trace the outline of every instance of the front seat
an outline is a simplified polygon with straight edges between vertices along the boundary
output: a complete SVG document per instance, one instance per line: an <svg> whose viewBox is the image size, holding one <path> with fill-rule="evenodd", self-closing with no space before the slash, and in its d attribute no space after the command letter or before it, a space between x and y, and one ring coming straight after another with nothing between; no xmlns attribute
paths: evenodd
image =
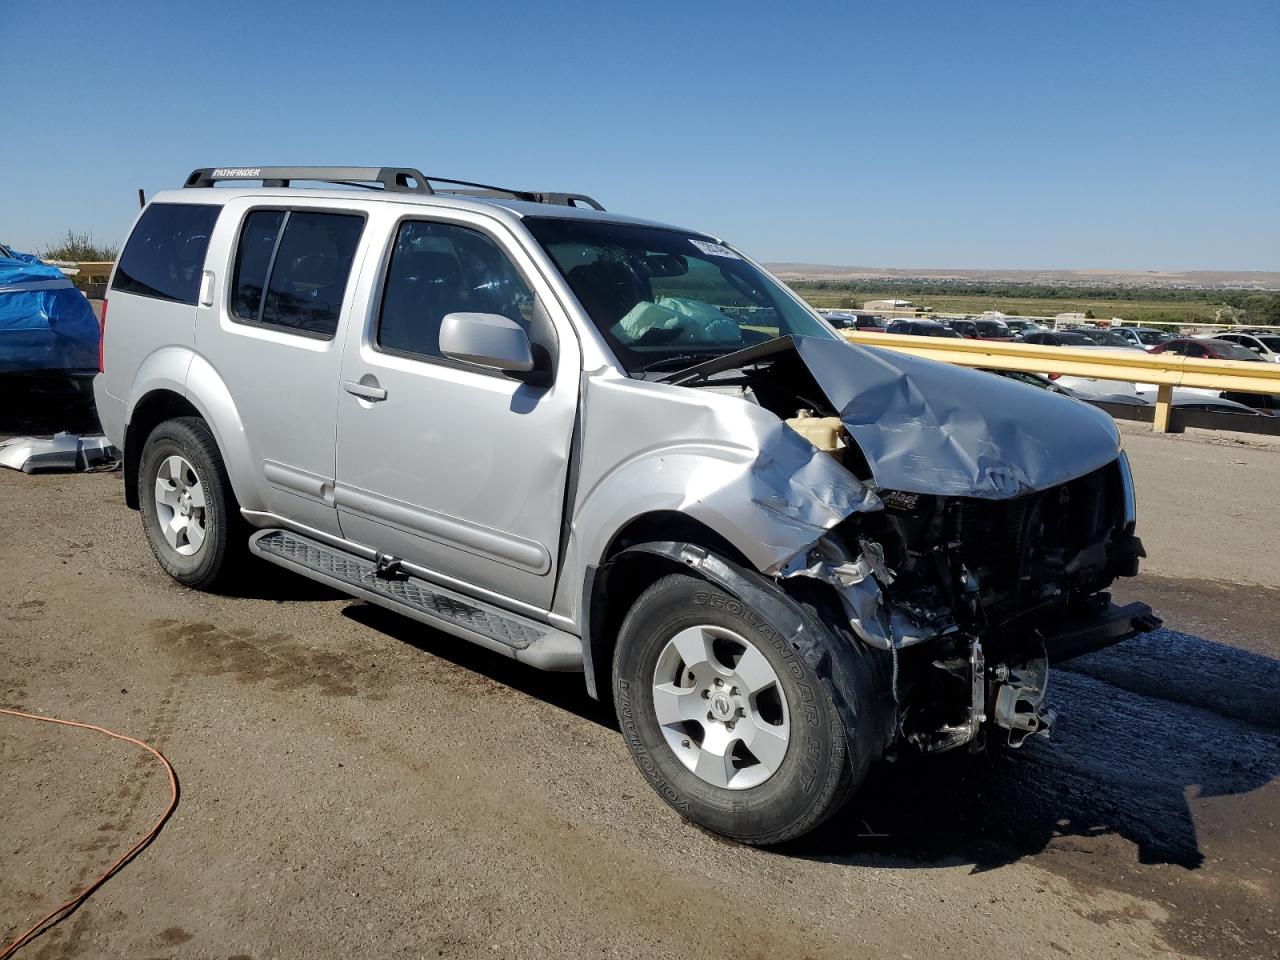
<svg viewBox="0 0 1280 960"><path fill-rule="evenodd" d="M568 283L581 304L595 323L601 327L610 328L621 319L639 302L648 298L635 272L624 263L598 260L592 263L576 266L569 271L567 277Z"/></svg>

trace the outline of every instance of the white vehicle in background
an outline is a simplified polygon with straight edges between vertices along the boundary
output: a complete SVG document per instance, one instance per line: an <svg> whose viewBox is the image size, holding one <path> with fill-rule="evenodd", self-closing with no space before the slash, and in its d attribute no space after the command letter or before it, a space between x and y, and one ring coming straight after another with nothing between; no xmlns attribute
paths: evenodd
<svg viewBox="0 0 1280 960"><path fill-rule="evenodd" d="M1280 332L1268 331L1249 331L1245 332L1225 332L1214 335L1212 339L1227 341L1245 348L1258 355L1261 359L1271 362L1280 362Z"/></svg>
<svg viewBox="0 0 1280 960"><path fill-rule="evenodd" d="M1112 327L1109 331L1127 340L1133 345L1148 351L1162 343L1172 339L1172 335L1153 328L1139 327Z"/></svg>
<svg viewBox="0 0 1280 960"><path fill-rule="evenodd" d="M1125 357L1133 356L1134 346L1101 343L1090 334L1100 331L1073 330L1043 330L1021 335L1016 342L1033 345L1065 347L1075 349L1083 349ZM1122 401L1126 398L1139 398L1139 387L1132 382L1126 381L1066 375L1051 375L1050 378L1054 383L1071 391L1081 398L1098 400L1118 398Z"/></svg>

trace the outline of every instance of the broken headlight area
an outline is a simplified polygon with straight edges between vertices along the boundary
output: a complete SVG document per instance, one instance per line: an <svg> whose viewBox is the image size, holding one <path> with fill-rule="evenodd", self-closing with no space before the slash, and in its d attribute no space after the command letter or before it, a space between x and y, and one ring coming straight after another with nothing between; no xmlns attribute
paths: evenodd
<svg viewBox="0 0 1280 960"><path fill-rule="evenodd" d="M815 577L836 588L853 631L869 646L889 651L894 663L894 697L899 709L899 736L925 751L947 750L978 739L984 721L1002 727L1015 747L1031 734L1048 733L1054 717L1044 706L1049 661L1115 641L1147 627L1150 609L1114 608L1104 592L1116 577L1134 575L1143 550L1134 532L1122 462L1118 460L1067 483L1011 499L989 500L879 490L883 510L849 517L803 557L793 561L782 574Z"/></svg>

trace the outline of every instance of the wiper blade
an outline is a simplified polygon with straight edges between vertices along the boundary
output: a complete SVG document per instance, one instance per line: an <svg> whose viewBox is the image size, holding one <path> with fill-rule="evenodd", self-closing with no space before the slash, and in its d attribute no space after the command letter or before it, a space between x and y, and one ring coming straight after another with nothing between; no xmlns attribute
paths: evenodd
<svg viewBox="0 0 1280 960"><path fill-rule="evenodd" d="M642 373L674 366L680 370L697 362L714 358L717 354L678 354L660 358L640 367L637 372Z"/></svg>

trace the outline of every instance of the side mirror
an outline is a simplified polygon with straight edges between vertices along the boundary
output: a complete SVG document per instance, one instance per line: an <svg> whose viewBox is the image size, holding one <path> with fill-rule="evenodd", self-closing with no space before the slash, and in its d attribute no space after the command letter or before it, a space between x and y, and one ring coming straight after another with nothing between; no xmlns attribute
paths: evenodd
<svg viewBox="0 0 1280 960"><path fill-rule="evenodd" d="M441 353L452 359L515 374L533 372L534 363L530 341L525 330L509 318L497 314L460 312L446 315L442 320L439 338Z"/></svg>

